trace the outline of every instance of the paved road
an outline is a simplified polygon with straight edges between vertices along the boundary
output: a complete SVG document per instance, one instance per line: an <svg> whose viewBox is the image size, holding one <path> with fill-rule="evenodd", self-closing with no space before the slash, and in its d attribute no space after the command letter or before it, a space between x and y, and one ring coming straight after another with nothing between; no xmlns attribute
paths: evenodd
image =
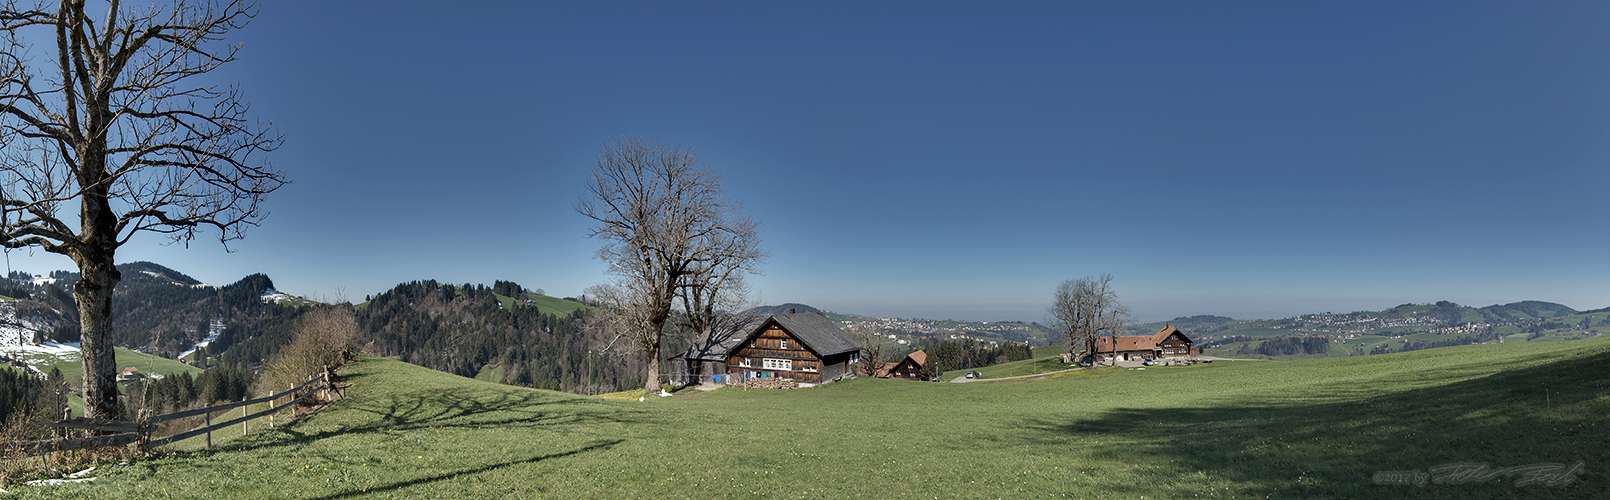
<svg viewBox="0 0 1610 500"><path fill-rule="evenodd" d="M1081 369L1083 368L1070 368L1070 369L1034 374L999 378L983 379L968 379L964 375L952 380L951 383L959 383L982 382L999 381L1028 378L1048 375ZM1267 361L1262 359L1228 358L1205 356L1198 358L1204 361ZM1126 368L1135 367L1144 367L1143 363L1139 361L1119 361L1117 366Z"/></svg>
<svg viewBox="0 0 1610 500"><path fill-rule="evenodd" d="M964 375L952 380L951 383L989 382L992 381L1000 381L1026 378L1043 376L1082 369L1083 368L1071 368L1069 369L1035 374L1007 377L987 379L968 379Z"/></svg>

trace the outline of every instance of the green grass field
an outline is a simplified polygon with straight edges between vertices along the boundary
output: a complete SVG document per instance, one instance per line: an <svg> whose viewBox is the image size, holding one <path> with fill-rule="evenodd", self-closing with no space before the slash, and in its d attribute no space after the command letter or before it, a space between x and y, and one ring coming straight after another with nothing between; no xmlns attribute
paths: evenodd
<svg viewBox="0 0 1610 500"><path fill-rule="evenodd" d="M532 301L530 305L535 305L542 313L563 315L578 309L591 309L591 307L578 302L531 293L526 296ZM495 297L504 308L527 307L525 303L504 295L494 294Z"/></svg>
<svg viewBox="0 0 1610 500"><path fill-rule="evenodd" d="M1597 498L1607 489L1610 440L1603 416L1610 411L1610 338L1578 341L1466 346L1389 355L1268 363L1220 363L1133 370L1111 368L1070 372L1037 382L947 384L862 378L801 390L683 390L674 397L624 401L489 384L371 356L344 370L349 397L300 422L226 441L213 450L185 451L96 470L96 483L45 488L7 486L21 498L705 498L1438 498ZM1520 475L1467 484L1383 485L1371 480L1381 471L1428 471L1437 465L1468 462L1510 467L1579 461L1586 465L1568 486L1516 485Z"/></svg>
<svg viewBox="0 0 1610 500"><path fill-rule="evenodd" d="M200 374L203 370L178 361L137 352L120 347L115 347L115 358L119 371L124 367L133 366L146 375L157 374L164 376L190 372L193 376ZM82 363L75 357L69 360L47 355L25 356L18 357L46 373L53 368L60 369L64 379L75 382L81 379ZM73 394L68 403L74 416L83 415L82 397Z"/></svg>
<svg viewBox="0 0 1610 500"><path fill-rule="evenodd" d="M592 307L581 303L533 293L527 295L539 309L545 313L558 314L562 315L578 309L592 309Z"/></svg>
<svg viewBox="0 0 1610 500"><path fill-rule="evenodd" d="M148 375L153 374L169 375L189 372L194 376L200 374L203 370L175 360L137 352L117 346L115 350L115 359L119 370L131 366ZM78 380L81 376L82 364L78 359L64 360L52 356L26 361L43 371L48 372L52 367L60 369L66 380Z"/></svg>
<svg viewBox="0 0 1610 500"><path fill-rule="evenodd" d="M1027 360L1023 360L985 367L970 369L981 373L981 378L999 378L1044 373L1071 368L1060 362L1060 355L1068 349L1064 346L1053 346L1034 347L1031 351L1034 358ZM941 380L947 381L964 376L969 369L960 369L946 372L941 375Z"/></svg>

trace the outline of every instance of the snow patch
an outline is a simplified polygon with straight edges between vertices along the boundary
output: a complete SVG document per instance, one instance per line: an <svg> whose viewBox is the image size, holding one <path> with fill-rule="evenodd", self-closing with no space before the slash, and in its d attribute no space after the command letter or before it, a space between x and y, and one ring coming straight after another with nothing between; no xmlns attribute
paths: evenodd
<svg viewBox="0 0 1610 500"><path fill-rule="evenodd" d="M210 325L208 334L205 338L190 349L180 354L177 359L181 360L190 355L209 345L218 338L224 329L224 323L220 320L214 320Z"/></svg>
<svg viewBox="0 0 1610 500"><path fill-rule="evenodd" d="M34 366L54 362L68 362L73 363L80 362L80 344L75 342L68 343L46 342L42 344L34 344L30 342L18 343L16 337L10 338L0 338L0 360L13 365L20 363L30 372L39 376L45 376L43 372Z"/></svg>
<svg viewBox="0 0 1610 500"><path fill-rule="evenodd" d="M32 341L35 332L48 332L54 327L35 314L30 314L28 318L17 316L18 301L8 301L0 305L0 342L8 342L14 344Z"/></svg>
<svg viewBox="0 0 1610 500"><path fill-rule="evenodd" d="M280 303L285 301L294 299L296 297L286 294L285 294L271 288L268 288L262 291L260 298L262 302L266 303L271 301L275 303Z"/></svg>

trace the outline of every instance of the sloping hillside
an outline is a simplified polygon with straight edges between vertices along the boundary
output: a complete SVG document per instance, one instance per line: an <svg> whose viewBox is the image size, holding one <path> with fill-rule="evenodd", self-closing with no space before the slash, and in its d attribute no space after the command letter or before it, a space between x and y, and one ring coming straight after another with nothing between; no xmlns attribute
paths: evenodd
<svg viewBox="0 0 1610 500"><path fill-rule="evenodd" d="M1153 369L1074 372L1034 383L944 384L861 378L807 390L684 391L671 398L616 401L476 382L381 358L367 358L347 370L347 399L303 421L232 440L215 452L167 455L100 470L95 484L62 486L51 494L107 498L208 497L223 491L238 497L313 498L729 498L733 497L1062 498L1596 498L1610 473L1591 464L1610 463L1610 434L1599 428L1610 403L1600 374L1610 369L1610 340L1477 346L1373 357L1276 363L1242 362ZM1525 476L1502 473L1487 481L1451 481L1436 467L1454 463L1484 463L1493 468L1559 466L1553 483L1515 484ZM1392 471L1426 474L1422 485L1391 484Z"/></svg>
<svg viewBox="0 0 1610 500"><path fill-rule="evenodd" d="M597 352L603 341L583 335L580 326L583 308L572 308L566 314L553 314L534 298L532 304L518 303L483 286L457 286L429 280L405 283L372 298L365 307L355 310L360 329L359 346L364 352L382 356L392 356L414 364L467 377L499 375L496 381L515 385L588 393L611 392L626 387L641 386L646 367L641 356L606 357Z"/></svg>

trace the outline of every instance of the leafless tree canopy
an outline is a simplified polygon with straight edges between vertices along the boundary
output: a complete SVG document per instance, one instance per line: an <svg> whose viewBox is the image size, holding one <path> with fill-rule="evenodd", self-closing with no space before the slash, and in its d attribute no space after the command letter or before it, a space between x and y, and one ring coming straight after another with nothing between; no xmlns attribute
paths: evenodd
<svg viewBox="0 0 1610 500"><path fill-rule="evenodd" d="M885 337L881 328L874 323L868 322L857 322L849 326L851 336L864 346L859 354L859 375L870 377L876 376L881 364L893 353L894 349L889 340Z"/></svg>
<svg viewBox="0 0 1610 500"><path fill-rule="evenodd" d="M278 148L283 138L270 126L254 123L239 88L220 88L202 76L235 59L240 46L223 43L228 33L245 27L254 14L253 6L241 2L124 6L117 0L94 6L105 11L100 20L87 15L85 0L64 0L23 7L13 0L0 5L0 183L0 243L9 248L37 247L73 258L83 276L74 290L81 313L87 414L112 419L116 409L110 325L110 297L119 277L114 266L116 250L139 232L159 233L186 244L207 228L216 230L221 243L237 239L264 217L262 199L288 181L267 162L266 154ZM54 46L27 46L27 41L55 40Z"/></svg>
<svg viewBox="0 0 1610 500"><path fill-rule="evenodd" d="M1110 285L1111 275L1104 274L1098 277L1088 277L1076 280L1067 280L1061 283L1054 294L1053 303L1048 309L1051 326L1069 341L1070 352L1076 352L1082 345L1087 354L1094 356L1098 337L1106 335L1118 336L1130 320L1128 307L1120 303L1116 293Z"/></svg>
<svg viewBox="0 0 1610 500"><path fill-rule="evenodd" d="M696 157L685 148L630 136L601 146L585 196L575 204L578 212L596 221L588 235L603 242L597 258L610 264L613 282L589 290L604 306L597 324L612 328L618 339L627 339L650 358L645 390L659 389L658 359L666 324L678 309L690 332L701 332L746 300L744 276L758 272L758 264L766 255L759 247L759 224L743 213L739 204L727 197L718 173L699 166Z"/></svg>

